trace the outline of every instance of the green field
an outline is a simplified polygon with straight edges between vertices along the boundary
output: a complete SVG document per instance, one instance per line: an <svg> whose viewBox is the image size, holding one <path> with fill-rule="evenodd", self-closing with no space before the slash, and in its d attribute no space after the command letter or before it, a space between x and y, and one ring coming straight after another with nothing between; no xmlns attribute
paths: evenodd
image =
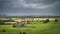
<svg viewBox="0 0 60 34"><path fill-rule="evenodd" d="M60 21L57 22L51 21L47 23L40 22L38 21L39 22L34 21L32 22L30 23L32 24L28 24L25 26L34 26L34 28L24 27L15 27L14 29L13 25L0 25L0 34L20 34L21 31L21 33L26 32L26 34L60 34ZM4 33L3 30L6 30Z"/></svg>

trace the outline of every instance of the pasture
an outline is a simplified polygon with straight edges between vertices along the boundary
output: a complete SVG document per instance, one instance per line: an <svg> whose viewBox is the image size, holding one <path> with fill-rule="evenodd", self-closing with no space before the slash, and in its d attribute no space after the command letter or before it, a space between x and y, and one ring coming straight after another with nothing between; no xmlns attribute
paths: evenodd
<svg viewBox="0 0 60 34"><path fill-rule="evenodd" d="M56 21L52 20L47 23L43 23L42 20L40 23L40 20L36 21L35 19L32 23L31 21L30 24L26 24L26 26L34 26L32 27L13 27L13 25L0 25L0 34L24 34L24 32L27 34L60 34L60 20L57 21L59 22L54 22Z"/></svg>

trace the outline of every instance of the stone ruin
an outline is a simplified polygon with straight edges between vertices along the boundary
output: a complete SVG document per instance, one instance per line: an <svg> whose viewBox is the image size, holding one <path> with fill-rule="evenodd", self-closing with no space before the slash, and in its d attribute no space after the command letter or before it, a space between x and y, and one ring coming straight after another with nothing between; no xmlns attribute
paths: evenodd
<svg viewBox="0 0 60 34"><path fill-rule="evenodd" d="M26 26L26 22L24 21L20 21L22 22L17 22L17 24L14 24L13 27L25 27Z"/></svg>

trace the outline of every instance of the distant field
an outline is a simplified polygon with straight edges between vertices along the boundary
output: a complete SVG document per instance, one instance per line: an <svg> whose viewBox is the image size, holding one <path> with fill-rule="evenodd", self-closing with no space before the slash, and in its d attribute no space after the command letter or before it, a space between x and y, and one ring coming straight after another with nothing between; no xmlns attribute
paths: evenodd
<svg viewBox="0 0 60 34"><path fill-rule="evenodd" d="M32 20L32 18L0 18L0 20L7 20L11 19L16 21L27 20ZM33 18L33 20L42 20L47 19L47 18ZM59 19L60 21L60 18L48 18L50 20Z"/></svg>
<svg viewBox="0 0 60 34"><path fill-rule="evenodd" d="M23 32L21 33L26 32L26 34L60 34L60 20L57 22L51 21L47 23L39 22L36 21L32 22L30 23L32 24L28 24L25 26L34 26L36 28L27 28L29 27L26 28L22 27L18 27L14 28L13 25L0 25L0 34L20 34L20 32ZM3 32L3 30L6 30L6 32Z"/></svg>

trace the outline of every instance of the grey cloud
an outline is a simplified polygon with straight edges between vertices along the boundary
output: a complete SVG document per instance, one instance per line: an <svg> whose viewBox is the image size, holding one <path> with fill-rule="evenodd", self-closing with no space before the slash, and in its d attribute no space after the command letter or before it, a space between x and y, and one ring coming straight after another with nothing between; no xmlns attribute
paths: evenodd
<svg viewBox="0 0 60 34"><path fill-rule="evenodd" d="M50 4L55 2L60 0L26 0L27 3L39 3Z"/></svg>
<svg viewBox="0 0 60 34"><path fill-rule="evenodd" d="M28 6L27 8L22 5L21 4L20 2L22 1L16 0L0 0L0 13L4 13L10 15L59 15L60 17L59 13L60 15L60 0L28 0L24 1L24 2L29 3L35 3L40 4L38 3L43 3L44 6L47 5L49 6L46 8L33 8ZM23 1L22 3L23 5Z"/></svg>

